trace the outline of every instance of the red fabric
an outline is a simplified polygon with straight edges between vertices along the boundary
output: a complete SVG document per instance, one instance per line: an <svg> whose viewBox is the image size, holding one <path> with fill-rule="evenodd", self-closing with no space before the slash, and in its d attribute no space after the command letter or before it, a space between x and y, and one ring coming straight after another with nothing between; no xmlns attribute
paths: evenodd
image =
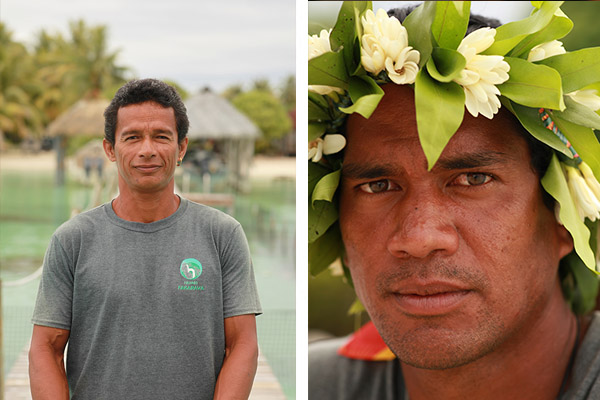
<svg viewBox="0 0 600 400"><path fill-rule="evenodd" d="M393 354L389 349L383 340L372 322L368 322L350 337L348 341L338 350L338 354L351 359L366 360L370 361L377 360L389 360L395 358Z"/></svg>

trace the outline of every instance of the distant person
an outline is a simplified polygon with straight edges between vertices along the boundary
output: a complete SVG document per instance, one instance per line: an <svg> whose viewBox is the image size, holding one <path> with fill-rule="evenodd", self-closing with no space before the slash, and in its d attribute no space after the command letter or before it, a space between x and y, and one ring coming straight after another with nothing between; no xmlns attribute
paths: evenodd
<svg viewBox="0 0 600 400"><path fill-rule="evenodd" d="M34 399L186 399L243 399L248 398L256 371L258 354L255 315L261 313L247 241L239 223L224 213L189 201L174 194L174 172L186 153L188 124L185 106L174 88L157 79L133 80L120 88L105 112L105 130L104 149L109 159L117 164L119 195L112 201L67 221L53 235L44 260L44 269L33 318L34 327L30 353L30 381ZM66 372L62 358L68 342Z"/></svg>
<svg viewBox="0 0 600 400"><path fill-rule="evenodd" d="M92 160L89 156L85 156L83 159L83 165L85 173L87 179L89 179L91 175L92 165Z"/></svg>

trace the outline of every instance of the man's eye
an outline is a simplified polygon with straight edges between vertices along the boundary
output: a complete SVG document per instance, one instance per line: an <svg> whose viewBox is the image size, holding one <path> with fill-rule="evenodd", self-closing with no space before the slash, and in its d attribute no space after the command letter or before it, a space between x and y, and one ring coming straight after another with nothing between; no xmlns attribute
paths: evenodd
<svg viewBox="0 0 600 400"><path fill-rule="evenodd" d="M489 183L493 178L490 174L480 173L474 172L476 173L464 173L458 176L453 182L453 184L463 186L480 186Z"/></svg>
<svg viewBox="0 0 600 400"><path fill-rule="evenodd" d="M379 193L387 191L394 189L394 185L390 180L384 179L385 180L380 180L366 183L359 186L361 190L367 193Z"/></svg>

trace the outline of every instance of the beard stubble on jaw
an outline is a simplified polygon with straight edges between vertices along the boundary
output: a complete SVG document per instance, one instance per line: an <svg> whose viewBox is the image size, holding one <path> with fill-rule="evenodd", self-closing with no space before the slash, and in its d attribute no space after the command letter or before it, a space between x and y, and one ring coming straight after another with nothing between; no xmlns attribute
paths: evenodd
<svg viewBox="0 0 600 400"><path fill-rule="evenodd" d="M453 312L448 315L422 317L402 315L391 315L385 310L370 310L366 303L367 310L387 345L402 362L418 368L439 370L453 368L467 364L492 352L502 343L502 333L505 328L503 321L481 302L472 315L461 315ZM376 278L376 296L386 303L393 302L394 290L402 281L411 278L418 278L424 280L435 280L456 282L473 290L474 295L485 301L484 293L490 284L485 274L478 270L468 270L446 262L416 263L411 262L390 272L381 272ZM457 320L467 324L466 326L456 326Z"/></svg>

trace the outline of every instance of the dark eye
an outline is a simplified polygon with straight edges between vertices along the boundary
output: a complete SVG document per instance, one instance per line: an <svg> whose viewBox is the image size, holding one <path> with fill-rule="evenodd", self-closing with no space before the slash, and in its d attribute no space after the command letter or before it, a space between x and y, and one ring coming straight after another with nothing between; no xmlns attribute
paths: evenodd
<svg viewBox="0 0 600 400"><path fill-rule="evenodd" d="M485 184L489 182L493 179L491 175L483 173L479 173L475 172L476 173L465 173L460 175L455 179L453 183L457 185L466 186L480 186Z"/></svg>
<svg viewBox="0 0 600 400"><path fill-rule="evenodd" d="M366 183L359 186L361 190L367 193L379 193L391 190L395 187L390 180L384 179L386 180L380 180Z"/></svg>

